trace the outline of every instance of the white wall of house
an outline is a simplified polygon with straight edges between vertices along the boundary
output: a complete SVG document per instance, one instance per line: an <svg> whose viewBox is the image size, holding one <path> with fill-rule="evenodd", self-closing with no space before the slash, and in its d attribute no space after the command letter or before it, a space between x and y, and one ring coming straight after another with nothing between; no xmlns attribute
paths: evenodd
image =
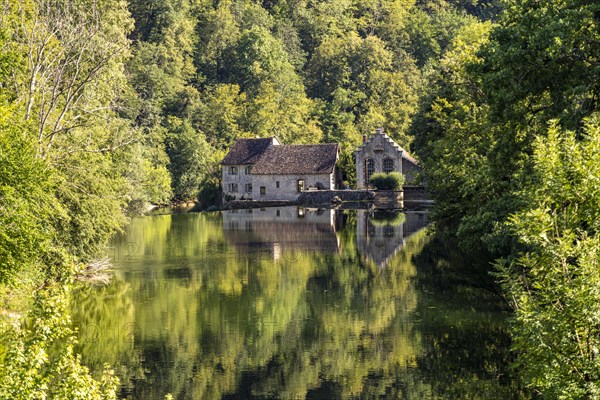
<svg viewBox="0 0 600 400"><path fill-rule="evenodd" d="M235 199L239 199L243 196L246 198L252 196L252 190L248 191L248 186L246 185L252 184L252 176L247 168L252 166L248 165L237 165L233 166L229 165L222 165L222 187L224 195L235 197Z"/></svg>
<svg viewBox="0 0 600 400"><path fill-rule="evenodd" d="M335 173L329 174L317 174L295 175L253 175L253 183L252 200L296 200L300 194L298 190L298 180L304 180L304 186L305 190L315 186L316 189L318 182L325 189L335 189ZM264 193L261 193L261 188L264 188Z"/></svg>

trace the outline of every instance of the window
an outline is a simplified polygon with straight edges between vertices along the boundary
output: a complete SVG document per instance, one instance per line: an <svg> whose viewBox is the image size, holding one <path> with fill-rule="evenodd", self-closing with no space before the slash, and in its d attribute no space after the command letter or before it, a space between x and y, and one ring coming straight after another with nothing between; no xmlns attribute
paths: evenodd
<svg viewBox="0 0 600 400"><path fill-rule="evenodd" d="M387 158L383 160L383 172L388 173L390 173L394 171L394 160L390 158Z"/></svg>
<svg viewBox="0 0 600 400"><path fill-rule="evenodd" d="M260 186L260 195L265 195L266 193L266 187L264 186Z"/></svg>
<svg viewBox="0 0 600 400"><path fill-rule="evenodd" d="M278 181L276 181L276 188L280 188L280 182Z"/></svg>
<svg viewBox="0 0 600 400"><path fill-rule="evenodd" d="M304 191L305 187L305 181L302 179L301 179L297 181L297 188L298 192L300 192Z"/></svg>
<svg viewBox="0 0 600 400"><path fill-rule="evenodd" d="M247 183L245 186L245 190L247 193L251 193L252 191L252 183Z"/></svg>
<svg viewBox="0 0 600 400"><path fill-rule="evenodd" d="M252 166L246 166L244 170L245 171L245 175L250 175L251 173Z"/></svg>
<svg viewBox="0 0 600 400"><path fill-rule="evenodd" d="M238 171L237 166L230 166L229 169L229 174L232 175L237 175Z"/></svg>
<svg viewBox="0 0 600 400"><path fill-rule="evenodd" d="M238 189L238 184L236 183L232 183L228 186L230 186L229 191L233 193L237 193Z"/></svg>
<svg viewBox="0 0 600 400"><path fill-rule="evenodd" d="M365 182L368 184L369 181L371 176L373 175L375 167L375 163L373 159L369 159L365 160Z"/></svg>
<svg viewBox="0 0 600 400"><path fill-rule="evenodd" d="M280 217L280 210L276 210L276 216L279 217Z"/></svg>

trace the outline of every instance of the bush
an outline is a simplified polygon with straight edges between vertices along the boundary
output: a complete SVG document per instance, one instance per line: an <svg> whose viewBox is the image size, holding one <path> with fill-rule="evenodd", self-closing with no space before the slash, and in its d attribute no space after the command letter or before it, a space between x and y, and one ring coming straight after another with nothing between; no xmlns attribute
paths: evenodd
<svg viewBox="0 0 600 400"><path fill-rule="evenodd" d="M404 177L400 173L396 172L390 173L376 173L372 175L369 181L376 189L381 190L400 190L404 182Z"/></svg>

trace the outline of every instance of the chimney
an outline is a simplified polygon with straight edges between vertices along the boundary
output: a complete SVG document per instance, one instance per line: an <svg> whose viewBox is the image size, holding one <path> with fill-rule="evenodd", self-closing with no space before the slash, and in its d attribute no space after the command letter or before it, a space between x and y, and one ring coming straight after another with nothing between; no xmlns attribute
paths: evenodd
<svg viewBox="0 0 600 400"><path fill-rule="evenodd" d="M362 139L363 144L366 143L367 139L367 135L363 134Z"/></svg>
<svg viewBox="0 0 600 400"><path fill-rule="evenodd" d="M384 130L383 127L379 127L381 128L377 128L376 131L377 134L383 134Z"/></svg>

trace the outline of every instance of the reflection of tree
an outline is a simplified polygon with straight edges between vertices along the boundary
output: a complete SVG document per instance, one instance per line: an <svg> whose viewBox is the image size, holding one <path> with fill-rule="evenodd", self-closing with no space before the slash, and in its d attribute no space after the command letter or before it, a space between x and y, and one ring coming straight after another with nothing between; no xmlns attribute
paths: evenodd
<svg viewBox="0 0 600 400"><path fill-rule="evenodd" d="M73 318L77 325L78 333L78 353L82 354L84 364L95 370L100 370L106 362L113 367L117 373L127 370L131 376L142 376L139 365L135 369L133 361L139 358L134 348L135 310L132 302L129 284L118 280L109 285L100 287L84 285L77 285L74 289L72 296L71 307ZM127 380L122 380L122 385L127 385Z"/></svg>
<svg viewBox="0 0 600 400"><path fill-rule="evenodd" d="M436 391L433 385L412 372L426 360L429 353L423 353L424 341L429 345L429 332L423 332L414 317L421 304L415 283L417 271L413 262L427 241L424 232L413 235L385 269L362 263L357 251L354 213L343 218L351 223L339 231L340 253L326 253L305 249L282 248L281 257L274 261L268 248L247 245L243 251L225 241L220 219L209 213L134 220L123 242L137 242L140 253L136 260L118 265L115 282L95 294L90 288L80 292L78 319L85 321L134 321L135 329L133 348L126 343L104 346L111 338L97 338L101 346L84 350L89 360L115 362L136 356L140 364L129 363L131 371L122 371L122 381L133 379L131 398L161 398L169 392L176 398L303 398L308 397L367 398L391 394L406 395L407 384L414 398ZM97 299L84 301L91 294Z"/></svg>
<svg viewBox="0 0 600 400"><path fill-rule="evenodd" d="M415 364L415 360L419 350L419 336L413 333L411 316L416 304L416 293L410 282L415 273L414 266L409 262L395 261L385 270L356 263L357 256L353 246L342 246L343 251L340 257L315 257L316 265L327 265L327 269L317 271L308 284L308 294L306 299L311 311L302 331L287 335L287 340L280 345L276 356L271 362L271 371L257 370L262 377L253 388L253 394L260 397L276 392L280 398L304 398L310 393L321 396L336 394L336 398L367 397L378 394L384 394L389 389L388 384L398 372ZM422 246L424 236L420 236L409 249L415 250ZM346 233L342 237L354 236Z"/></svg>
<svg viewBox="0 0 600 400"><path fill-rule="evenodd" d="M435 236L414 259L419 272L417 281L421 291L429 295L420 297L418 308L421 319L420 327L424 352L417 360L419 374L425 382L432 385L433 394L441 398L475 398L498 399L516 398L519 393L509 374L508 368L510 361L509 353L510 339L505 325L506 313L499 311L506 308L495 287L493 277L480 272L484 270L479 267L482 261L465 258L445 239ZM469 305L469 314L465 313L464 306Z"/></svg>

